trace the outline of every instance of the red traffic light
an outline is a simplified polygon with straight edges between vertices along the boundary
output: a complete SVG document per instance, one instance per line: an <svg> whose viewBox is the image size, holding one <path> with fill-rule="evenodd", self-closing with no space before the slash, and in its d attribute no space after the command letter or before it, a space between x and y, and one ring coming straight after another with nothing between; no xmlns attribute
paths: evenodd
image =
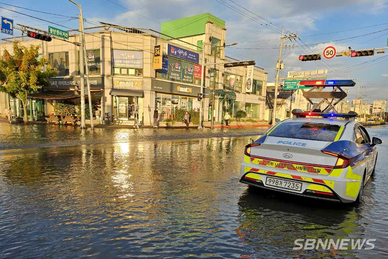
<svg viewBox="0 0 388 259"><path fill-rule="evenodd" d="M300 55L299 58L300 61L312 61L321 60L321 55L319 54L313 54L309 55Z"/></svg>
<svg viewBox="0 0 388 259"><path fill-rule="evenodd" d="M355 57L370 56L374 55L374 50L372 49L368 50L352 51L351 53L351 57Z"/></svg>
<svg viewBox="0 0 388 259"><path fill-rule="evenodd" d="M38 33L31 31L27 31L27 36L33 38L45 41L50 41L53 39L50 36Z"/></svg>

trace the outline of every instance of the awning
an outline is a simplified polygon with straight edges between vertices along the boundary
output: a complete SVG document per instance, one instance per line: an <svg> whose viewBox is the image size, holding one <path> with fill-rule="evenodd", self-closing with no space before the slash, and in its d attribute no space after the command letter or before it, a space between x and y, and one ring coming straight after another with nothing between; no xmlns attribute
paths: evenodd
<svg viewBox="0 0 388 259"><path fill-rule="evenodd" d="M140 97L144 97L144 91L140 90L124 89L113 89L110 91L110 95L117 96L129 96Z"/></svg>
<svg viewBox="0 0 388 259"><path fill-rule="evenodd" d="M79 94L78 96L74 91L45 91L37 93L33 94L31 94L27 97L34 99L41 99L52 100L56 100L73 99L80 98Z"/></svg>

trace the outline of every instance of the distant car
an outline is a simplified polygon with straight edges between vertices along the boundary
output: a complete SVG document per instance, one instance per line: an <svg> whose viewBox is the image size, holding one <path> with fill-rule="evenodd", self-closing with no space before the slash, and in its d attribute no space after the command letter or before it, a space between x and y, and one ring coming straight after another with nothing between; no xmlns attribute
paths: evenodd
<svg viewBox="0 0 388 259"><path fill-rule="evenodd" d="M331 118L295 118L286 120L275 125L265 134L254 142L246 146L241 171L242 177L240 182L253 186L297 195L345 203L359 202L362 198L364 186L374 174L378 154L376 145L383 142L378 138L371 139L366 129L356 122L351 120L342 120Z"/></svg>

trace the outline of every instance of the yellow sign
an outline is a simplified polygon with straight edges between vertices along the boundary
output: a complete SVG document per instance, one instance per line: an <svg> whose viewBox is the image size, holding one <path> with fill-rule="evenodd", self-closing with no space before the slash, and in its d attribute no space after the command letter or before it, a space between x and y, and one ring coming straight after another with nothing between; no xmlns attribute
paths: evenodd
<svg viewBox="0 0 388 259"><path fill-rule="evenodd" d="M189 87L187 87L177 86L177 91L179 92L192 93L192 91L193 89Z"/></svg>
<svg viewBox="0 0 388 259"><path fill-rule="evenodd" d="M163 61L162 56L154 56L154 60L153 65L155 70L159 70L163 68L162 65L163 65Z"/></svg>
<svg viewBox="0 0 388 259"><path fill-rule="evenodd" d="M351 52L352 51L343 51L342 54L344 56L350 56Z"/></svg>

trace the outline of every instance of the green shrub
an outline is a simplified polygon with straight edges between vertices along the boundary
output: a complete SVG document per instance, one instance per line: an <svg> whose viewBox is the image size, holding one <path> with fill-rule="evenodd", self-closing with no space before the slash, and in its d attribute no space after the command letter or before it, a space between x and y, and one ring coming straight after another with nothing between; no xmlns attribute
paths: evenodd
<svg viewBox="0 0 388 259"><path fill-rule="evenodd" d="M183 122L186 111L185 109L175 109L174 114L175 121L179 122ZM192 110L188 112L191 116L191 122L194 124L199 124L199 112L197 112Z"/></svg>
<svg viewBox="0 0 388 259"><path fill-rule="evenodd" d="M240 119L241 118L245 118L247 115L246 111L242 110L238 110L236 114L236 118Z"/></svg>
<svg viewBox="0 0 388 259"><path fill-rule="evenodd" d="M54 111L56 115L66 116L70 116L76 113L75 105L60 103L56 103L54 106Z"/></svg>

